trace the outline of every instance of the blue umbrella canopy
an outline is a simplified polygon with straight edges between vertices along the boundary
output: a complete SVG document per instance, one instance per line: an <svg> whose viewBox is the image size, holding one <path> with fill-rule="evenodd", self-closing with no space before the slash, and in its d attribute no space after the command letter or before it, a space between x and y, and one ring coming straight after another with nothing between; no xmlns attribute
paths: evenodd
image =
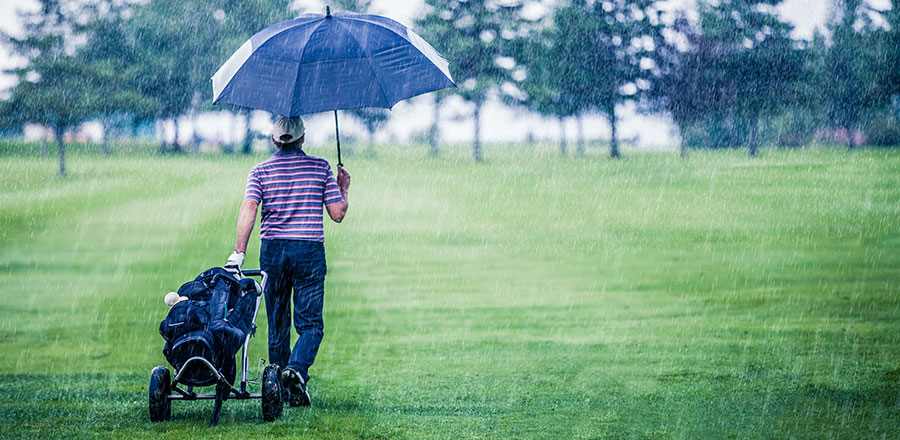
<svg viewBox="0 0 900 440"><path fill-rule="evenodd" d="M447 62L434 48L414 32L395 21L381 16L350 13L332 13L326 8L326 14L305 14L291 20L275 24L263 30L244 43L212 77L214 102L268 111L279 115L294 116L326 111L371 107L390 109L399 101L433 91L454 86Z"/></svg>

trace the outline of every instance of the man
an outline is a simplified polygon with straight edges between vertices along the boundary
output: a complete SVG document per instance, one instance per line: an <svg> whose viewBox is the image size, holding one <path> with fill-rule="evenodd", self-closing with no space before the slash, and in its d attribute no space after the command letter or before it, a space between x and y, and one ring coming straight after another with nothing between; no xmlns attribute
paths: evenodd
<svg viewBox="0 0 900 440"><path fill-rule="evenodd" d="M282 367L281 380L291 406L310 406L310 399L307 389L309 370L315 359L323 334L323 303L326 269L323 222L323 204L333 222L341 223L348 209L347 198L351 175L340 166L336 180L326 160L306 155L302 149L305 138L304 124L300 117L280 117L275 123L271 137L277 149L270 159L258 164L249 174L244 198L238 218L234 251L225 266L241 266L256 217L257 207L262 204L260 266L268 275L265 297L268 327L269 361ZM292 351L290 347L291 318L299 337ZM290 306L293 298L293 314Z"/></svg>

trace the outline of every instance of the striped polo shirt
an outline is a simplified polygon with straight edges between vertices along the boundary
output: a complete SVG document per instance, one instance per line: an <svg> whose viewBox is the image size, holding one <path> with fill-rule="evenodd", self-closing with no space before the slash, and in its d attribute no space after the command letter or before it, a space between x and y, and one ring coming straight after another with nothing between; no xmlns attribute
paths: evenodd
<svg viewBox="0 0 900 440"><path fill-rule="evenodd" d="M287 239L324 242L323 215L323 205L341 202L343 198L329 164L326 160L306 155L301 151L282 152L278 150L270 159L258 164L249 174L246 187L245 200L251 200L262 204L262 215L260 233L261 239Z"/></svg>

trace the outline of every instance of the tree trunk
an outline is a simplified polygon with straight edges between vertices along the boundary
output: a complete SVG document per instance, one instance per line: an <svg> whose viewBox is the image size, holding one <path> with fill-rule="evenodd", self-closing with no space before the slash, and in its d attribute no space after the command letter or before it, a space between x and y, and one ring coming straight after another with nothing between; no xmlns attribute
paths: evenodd
<svg viewBox="0 0 900 440"><path fill-rule="evenodd" d="M252 115L250 111L246 111L244 114L244 124L245 130L241 150L243 154L247 155L252 154L253 150L252 145L252 138L251 119Z"/></svg>
<svg viewBox="0 0 900 440"><path fill-rule="evenodd" d="M367 155L371 158L375 157L375 144L374 140L375 132L375 127L367 127L368 138Z"/></svg>
<svg viewBox="0 0 900 440"><path fill-rule="evenodd" d="M193 96L190 111L190 120L192 131L190 142L190 149L192 153L196 154L200 152L200 147L201 141L197 129L198 124L197 120L202 98L199 92L195 92Z"/></svg>
<svg viewBox="0 0 900 440"><path fill-rule="evenodd" d="M109 124L101 120L102 133L101 148L102 153L106 156L110 156L111 152L109 141Z"/></svg>
<svg viewBox="0 0 900 440"><path fill-rule="evenodd" d="M618 125L616 110L614 104L608 110L608 116L611 129L610 152L610 157L613 159L619 159L621 155L619 150L618 131L617 123Z"/></svg>
<svg viewBox="0 0 900 440"><path fill-rule="evenodd" d="M236 149L236 142L233 142L232 131L228 129L227 134L221 136L221 150L223 154L231 154L235 153ZM229 123L231 128L237 123L237 119L241 114L228 111L227 115L230 120ZM274 123L276 116L272 115L272 122Z"/></svg>
<svg viewBox="0 0 900 440"><path fill-rule="evenodd" d="M45 158L49 158L49 147L48 142L46 138L43 138L41 142L41 156Z"/></svg>
<svg viewBox="0 0 900 440"><path fill-rule="evenodd" d="M178 118L177 116L172 119L174 130L174 142L172 146L172 153L178 153L182 151L182 146L180 136L180 132L179 127Z"/></svg>
<svg viewBox="0 0 900 440"><path fill-rule="evenodd" d="M675 130L678 130L676 135L679 140L678 151L680 159L686 159L688 156L688 146L684 134L684 124L680 124L677 122L675 122ZM674 130L672 134L675 134Z"/></svg>
<svg viewBox="0 0 900 440"><path fill-rule="evenodd" d="M561 156L567 156L567 143L565 127L565 119L561 116L558 118L560 134L559 147Z"/></svg>
<svg viewBox="0 0 900 440"><path fill-rule="evenodd" d="M433 106L433 118L431 127L429 131L429 138L430 148L429 155L436 158L439 154L440 133L439 129L440 119L440 111L443 99L435 95Z"/></svg>
<svg viewBox="0 0 900 440"><path fill-rule="evenodd" d="M476 162L481 162L483 159L481 141L481 111L483 103L480 101L476 101L473 117L474 117L474 132L473 153L473 157Z"/></svg>
<svg viewBox="0 0 900 440"><path fill-rule="evenodd" d="M847 147L848 151L852 151L855 147L854 136L853 132L854 130L852 126L848 126L846 129L847 139Z"/></svg>
<svg viewBox="0 0 900 440"><path fill-rule="evenodd" d="M160 154L175 153L182 151L179 142L179 129L177 117L163 120L159 122L161 135L160 144ZM173 143L167 143L165 128L170 121L174 131Z"/></svg>
<svg viewBox="0 0 900 440"><path fill-rule="evenodd" d="M65 142L64 138L65 130L60 127L54 127L54 134L58 149L59 171L59 176L63 177L66 175L65 154Z"/></svg>
<svg viewBox="0 0 900 440"><path fill-rule="evenodd" d="M753 117L751 121L748 143L748 152L750 157L756 157L758 154L758 127L759 123L758 118Z"/></svg>
<svg viewBox="0 0 900 440"><path fill-rule="evenodd" d="M579 157L583 157L585 153L585 142L583 128L583 119L581 114L576 114L576 152Z"/></svg>
<svg viewBox="0 0 900 440"><path fill-rule="evenodd" d="M163 119L157 119L155 123L155 127L159 137L159 153L163 154L167 153L168 148L166 132L166 125L167 121Z"/></svg>

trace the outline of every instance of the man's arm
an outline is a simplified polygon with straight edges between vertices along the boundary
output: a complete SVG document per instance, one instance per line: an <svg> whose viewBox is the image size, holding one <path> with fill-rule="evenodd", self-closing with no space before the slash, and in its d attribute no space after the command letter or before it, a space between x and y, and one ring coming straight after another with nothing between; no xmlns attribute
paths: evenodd
<svg viewBox="0 0 900 440"><path fill-rule="evenodd" d="M245 254L247 246L256 218L258 202L251 200L244 200L241 205L238 218L236 232L236 236L234 252Z"/></svg>
<svg viewBox="0 0 900 440"><path fill-rule="evenodd" d="M337 183L342 197L342 201L328 204L326 208L330 218L337 223L339 223L344 219L349 207L348 197L351 175L342 167L338 167Z"/></svg>

